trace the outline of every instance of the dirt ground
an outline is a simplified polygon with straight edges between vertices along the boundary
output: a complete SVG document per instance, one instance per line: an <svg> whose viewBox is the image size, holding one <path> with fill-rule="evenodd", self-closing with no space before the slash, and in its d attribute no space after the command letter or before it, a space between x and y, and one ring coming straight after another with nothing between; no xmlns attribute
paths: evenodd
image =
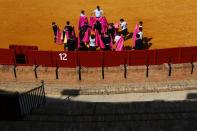
<svg viewBox="0 0 197 131"><path fill-rule="evenodd" d="M53 34L51 26L51 22L54 21L62 28L63 28L67 20L71 21L71 25L77 26L79 16L81 9L85 10L87 15L90 16L92 10L99 4L104 11L104 12L109 22L117 22L120 18L124 18L128 22L128 26L129 32L133 32L135 24L141 19L144 23L144 37L152 38L150 42L152 44L151 49L174 47L192 46L197 45L197 40L196 36L197 32L197 0L118 0L120 1L114 0L49 0L45 1L41 0L0 0L0 18L1 22L0 27L1 30L0 35L0 48L8 48L9 44L33 45L37 45L41 50L63 50L63 46L59 45L55 45L53 42ZM125 42L126 45L131 45L132 41L130 39Z"/></svg>

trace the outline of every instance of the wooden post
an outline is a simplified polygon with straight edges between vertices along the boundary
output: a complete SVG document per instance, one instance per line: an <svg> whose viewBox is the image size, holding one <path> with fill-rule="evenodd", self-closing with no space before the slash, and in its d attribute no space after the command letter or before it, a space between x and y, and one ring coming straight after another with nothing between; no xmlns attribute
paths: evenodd
<svg viewBox="0 0 197 131"><path fill-rule="evenodd" d="M58 70L59 68L57 62L57 58L56 61L56 79L59 79Z"/></svg>
<svg viewBox="0 0 197 131"><path fill-rule="evenodd" d="M168 76L171 76L172 66L171 68L171 63L168 63L169 68L169 72Z"/></svg>
<svg viewBox="0 0 197 131"><path fill-rule="evenodd" d="M15 64L13 69L14 73L14 77L17 78L16 70L16 66Z"/></svg>
<svg viewBox="0 0 197 131"><path fill-rule="evenodd" d="M124 78L127 78L127 68L126 59L125 57L124 68Z"/></svg>
<svg viewBox="0 0 197 131"><path fill-rule="evenodd" d="M193 74L194 68L193 60L193 56L192 55L192 59L191 66L192 64L191 74Z"/></svg>
<svg viewBox="0 0 197 131"><path fill-rule="evenodd" d="M14 77L17 78L16 69L16 62L14 58L13 60L14 66L13 70L14 74Z"/></svg>
<svg viewBox="0 0 197 131"><path fill-rule="evenodd" d="M169 58L169 63L168 64L169 68L169 72L168 76L171 76L172 69L171 64L171 58Z"/></svg>
<svg viewBox="0 0 197 131"><path fill-rule="evenodd" d="M56 67L56 79L59 79L58 71L59 67Z"/></svg>
<svg viewBox="0 0 197 131"><path fill-rule="evenodd" d="M146 76L148 79L149 73L149 68L148 59L148 55L147 57L146 61L147 59L146 64Z"/></svg>
<svg viewBox="0 0 197 131"><path fill-rule="evenodd" d="M38 78L37 73L38 64L37 66L36 64L34 70L35 76L36 80Z"/></svg>
<svg viewBox="0 0 197 131"><path fill-rule="evenodd" d="M102 56L102 79L104 79L104 60Z"/></svg>
<svg viewBox="0 0 197 131"><path fill-rule="evenodd" d="M79 63L78 72L79 76L79 80L81 80L81 69L80 60Z"/></svg>

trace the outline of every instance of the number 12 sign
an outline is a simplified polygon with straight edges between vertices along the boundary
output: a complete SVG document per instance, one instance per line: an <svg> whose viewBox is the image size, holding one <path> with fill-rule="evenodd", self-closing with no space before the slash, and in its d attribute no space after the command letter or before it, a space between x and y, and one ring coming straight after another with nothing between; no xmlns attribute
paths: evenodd
<svg viewBox="0 0 197 131"><path fill-rule="evenodd" d="M60 59L60 60L65 61L67 60L67 54L65 53L59 53Z"/></svg>

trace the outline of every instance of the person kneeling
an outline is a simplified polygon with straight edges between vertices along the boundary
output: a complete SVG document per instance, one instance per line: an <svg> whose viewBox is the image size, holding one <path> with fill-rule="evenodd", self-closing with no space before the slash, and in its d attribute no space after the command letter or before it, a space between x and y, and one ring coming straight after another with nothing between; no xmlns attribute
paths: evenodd
<svg viewBox="0 0 197 131"><path fill-rule="evenodd" d="M92 51L96 51L96 47L94 46L96 46L95 41L96 43L95 39L95 35L93 34L92 33L90 37L89 40L90 38L90 43L89 50Z"/></svg>

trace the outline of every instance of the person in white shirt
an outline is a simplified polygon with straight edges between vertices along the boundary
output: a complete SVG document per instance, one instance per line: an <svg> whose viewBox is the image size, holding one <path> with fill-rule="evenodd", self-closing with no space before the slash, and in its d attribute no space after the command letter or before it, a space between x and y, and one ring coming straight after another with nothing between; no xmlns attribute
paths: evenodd
<svg viewBox="0 0 197 131"><path fill-rule="evenodd" d="M139 21L139 29L141 27L142 29L143 25L143 22L141 21Z"/></svg>
<svg viewBox="0 0 197 131"><path fill-rule="evenodd" d="M86 11L82 10L80 16L83 17L85 16L85 12Z"/></svg>
<svg viewBox="0 0 197 131"><path fill-rule="evenodd" d="M119 34L117 34L114 39L115 43L117 43L121 37Z"/></svg>
<svg viewBox="0 0 197 131"><path fill-rule="evenodd" d="M94 33L93 35L92 33L89 39L90 40L89 49L91 51L96 51L96 46L95 48L96 44L95 41L96 43L95 37Z"/></svg>
<svg viewBox="0 0 197 131"><path fill-rule="evenodd" d="M120 19L120 22L121 32L125 40L126 35L128 34L127 23L128 22L124 21L124 19Z"/></svg>
<svg viewBox="0 0 197 131"><path fill-rule="evenodd" d="M102 15L103 14L103 10L100 9L100 6L96 6L98 7L92 12L95 13L96 18L100 18Z"/></svg>
<svg viewBox="0 0 197 131"><path fill-rule="evenodd" d="M140 39L144 39L143 38L142 26L141 28L140 26L138 34L140 35Z"/></svg>

